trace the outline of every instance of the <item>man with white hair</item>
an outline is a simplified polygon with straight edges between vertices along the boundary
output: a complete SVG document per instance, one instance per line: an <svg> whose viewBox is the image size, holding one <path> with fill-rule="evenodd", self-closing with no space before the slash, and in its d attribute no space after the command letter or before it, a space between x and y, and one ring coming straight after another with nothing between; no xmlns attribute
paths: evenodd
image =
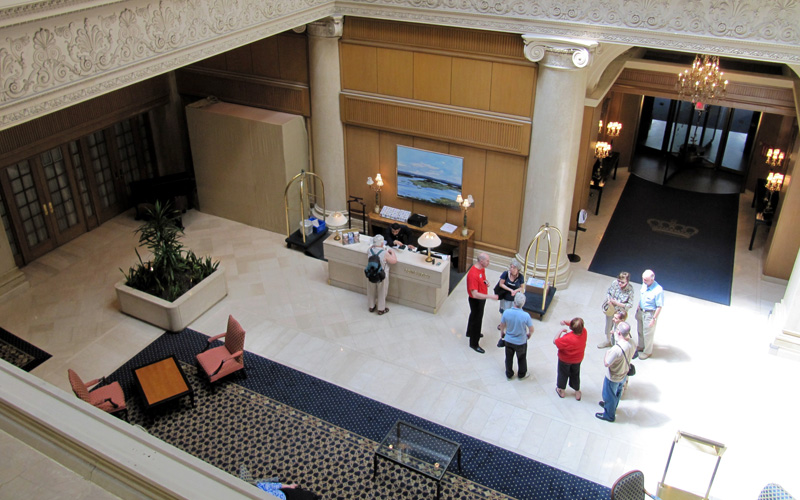
<svg viewBox="0 0 800 500"><path fill-rule="evenodd" d="M653 349L654 336L656 328L656 321L661 312L664 301L664 290L655 280L653 271L648 269L642 275L643 282L640 293L639 305L635 315L637 321L638 341L638 349L641 353L638 358L643 360L648 358L652 355Z"/></svg>
<svg viewBox="0 0 800 500"><path fill-rule="evenodd" d="M630 325L626 322L620 322L615 333L616 337L614 346L605 353L604 364L607 370L602 389L603 400L598 403L605 411L595 414L596 418L610 422L614 422L616 412L621 396L625 382L627 378L631 360L636 348L630 341Z"/></svg>
<svg viewBox="0 0 800 500"><path fill-rule="evenodd" d="M518 376L520 380L528 378L530 374L527 369L527 342L534 330L533 322L529 314L522 309L526 301L525 293L517 293L514 297L512 309L504 310L501 321L501 333L505 346L505 362L506 376L509 381L513 378L513 360L516 353L518 368Z"/></svg>
<svg viewBox="0 0 800 500"><path fill-rule="evenodd" d="M484 353L485 351L479 344L480 337L483 336L481 332L486 299L498 300L498 295L494 294L488 294L488 287L489 283L486 277L485 270L491 262L487 253L482 253L478 255L477 261L468 271L466 280L468 292L470 311L467 328L466 336L470 339L469 344L472 349L479 353Z"/></svg>

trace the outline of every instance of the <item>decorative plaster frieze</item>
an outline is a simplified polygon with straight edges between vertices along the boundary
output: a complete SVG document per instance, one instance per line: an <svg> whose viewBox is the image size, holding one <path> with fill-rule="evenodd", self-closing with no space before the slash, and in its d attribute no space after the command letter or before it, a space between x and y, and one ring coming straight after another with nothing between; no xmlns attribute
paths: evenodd
<svg viewBox="0 0 800 500"><path fill-rule="evenodd" d="M102 5L95 9L2 28L0 40L0 128L6 128L116 89L296 27L332 14L332 0L286 0L274 2L262 2L258 0L194 0L156 1L134 0Z"/></svg>
<svg viewBox="0 0 800 500"><path fill-rule="evenodd" d="M538 62L542 66L551 68L572 70L586 68L590 63L592 54L598 46L597 42L593 41L559 38L543 38L533 35L523 35L524 44L524 53L527 59L533 62Z"/></svg>
<svg viewBox="0 0 800 500"><path fill-rule="evenodd" d="M310 36L329 38L339 38L342 36L343 26L343 16L331 16L324 19L307 24L307 31Z"/></svg>
<svg viewBox="0 0 800 500"><path fill-rule="evenodd" d="M6 128L41 115L259 39L333 15L347 15L552 37L594 40L604 43L703 53L800 65L800 0L605 0L596 3L579 0L306 0L97 0L51 0L28 2L0 8L0 128Z"/></svg>
<svg viewBox="0 0 800 500"><path fill-rule="evenodd" d="M698 52L775 62L800 63L800 3L796 0L688 0L673 2L650 0L608 0L597 2L550 0L498 0L492 3L449 0L426 0L421 7L419 0L336 0L336 12L343 15L413 22L545 36L594 39L602 44L611 43L688 52ZM755 15L742 15L744 11Z"/></svg>

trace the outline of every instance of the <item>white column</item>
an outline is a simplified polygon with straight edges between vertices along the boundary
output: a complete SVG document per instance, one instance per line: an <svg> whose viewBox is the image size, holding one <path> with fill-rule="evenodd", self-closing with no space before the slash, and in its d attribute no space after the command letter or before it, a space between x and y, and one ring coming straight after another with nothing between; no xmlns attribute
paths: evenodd
<svg viewBox="0 0 800 500"><path fill-rule="evenodd" d="M529 245L543 224L547 223L558 228L563 233L563 243L558 266L556 281L558 286L567 285L570 276L569 262L566 256L567 238L580 144L582 121L589 62L598 42L580 40L545 38L529 35L523 35L526 59L539 63L532 127L530 153L528 160L525 198L518 258L523 263ZM546 255L542 252L537 263L541 273L546 265ZM554 252L559 242L554 241ZM530 258L533 263L533 249Z"/></svg>
<svg viewBox="0 0 800 500"><path fill-rule="evenodd" d="M339 101L341 86L339 47L338 41L342 34L343 16L332 16L307 25L309 44L309 56L311 115L311 131L314 171L324 182L326 210L328 214L338 210L346 214L346 194L343 126L341 121Z"/></svg>

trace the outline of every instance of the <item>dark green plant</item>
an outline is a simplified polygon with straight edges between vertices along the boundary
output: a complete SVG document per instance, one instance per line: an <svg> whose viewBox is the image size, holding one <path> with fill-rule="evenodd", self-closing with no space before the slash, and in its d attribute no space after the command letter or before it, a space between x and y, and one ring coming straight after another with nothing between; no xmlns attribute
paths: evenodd
<svg viewBox="0 0 800 500"><path fill-rule="evenodd" d="M156 201L154 207L146 211L148 219L135 231L139 234L139 245L147 248L152 254L152 260L144 262L137 248L135 252L139 262L126 273L122 271L128 286L171 302L175 300L212 273L219 267L219 261L213 262L210 257L202 258L198 257L191 251L185 250L179 239L185 234L178 224L180 212L173 209L169 203L163 205Z"/></svg>

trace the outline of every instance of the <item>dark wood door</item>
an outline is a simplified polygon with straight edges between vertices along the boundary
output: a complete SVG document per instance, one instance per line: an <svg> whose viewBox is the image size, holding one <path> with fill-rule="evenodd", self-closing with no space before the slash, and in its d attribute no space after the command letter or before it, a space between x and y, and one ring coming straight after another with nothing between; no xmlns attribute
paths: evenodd
<svg viewBox="0 0 800 500"><path fill-rule="evenodd" d="M41 183L37 181L37 174L30 160L24 160L3 169L0 179L8 209L8 215L12 222L12 226L16 229L16 241L25 262L29 262L53 249L57 244L48 219L50 212Z"/></svg>
<svg viewBox="0 0 800 500"><path fill-rule="evenodd" d="M87 231L82 208L79 203L79 197L75 178L64 150L65 146L60 146L38 154L39 172L45 188L45 195L48 211L48 222L51 226L51 232L55 237L57 245L61 245Z"/></svg>
<svg viewBox="0 0 800 500"><path fill-rule="evenodd" d="M96 209L98 220L101 224L122 212L126 207L124 198L125 188L121 174L117 168L117 161L109 150L109 144L113 138L110 130L93 132L81 139L84 156L89 161L87 176L90 182L92 195L95 199L94 205Z"/></svg>

